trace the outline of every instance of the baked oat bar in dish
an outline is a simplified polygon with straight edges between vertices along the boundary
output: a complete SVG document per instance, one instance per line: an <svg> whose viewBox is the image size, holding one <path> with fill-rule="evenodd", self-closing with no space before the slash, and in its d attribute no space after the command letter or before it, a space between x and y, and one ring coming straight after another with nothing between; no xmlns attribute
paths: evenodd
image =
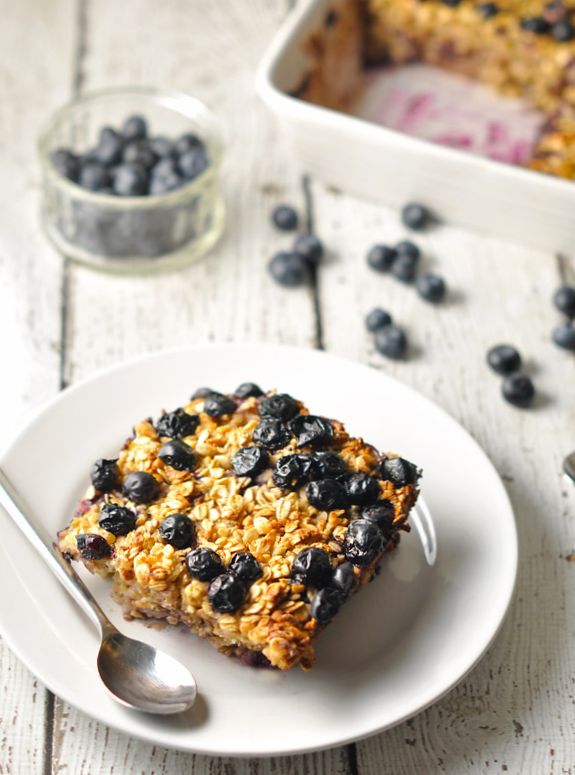
<svg viewBox="0 0 575 775"><path fill-rule="evenodd" d="M308 670L314 663L314 639L350 596L373 578L384 553L396 547L418 493L419 470L404 458L379 452L361 439L350 436L340 422L310 414L302 403L283 393L261 391L254 383L244 383L231 396L200 388L186 405L138 423L116 459L100 459L92 466L91 483L68 527L59 533L59 549L72 560L82 561L90 571L112 577L112 595L123 607L125 616L183 624L228 655L237 656L249 664L268 664L284 670L296 665Z"/></svg>

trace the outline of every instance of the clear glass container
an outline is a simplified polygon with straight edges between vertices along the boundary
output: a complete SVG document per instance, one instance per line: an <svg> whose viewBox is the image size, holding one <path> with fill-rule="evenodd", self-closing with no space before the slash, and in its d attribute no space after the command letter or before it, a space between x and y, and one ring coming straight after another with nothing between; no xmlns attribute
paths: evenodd
<svg viewBox="0 0 575 775"><path fill-rule="evenodd" d="M45 231L56 248L67 257L100 270L121 273L143 273L179 267L204 255L216 242L223 231L225 210L218 175L223 151L222 133L218 120L199 100L181 93L144 88L130 87L99 92L71 102L55 114L40 140L39 149L43 175L42 215ZM175 190L158 195L124 197L89 191L60 174L53 165L50 156L57 148L66 148L80 156L96 145L99 132L103 126L121 127L126 118L135 114L145 116L152 136L159 135L174 139L186 133L194 133L205 143L210 164L197 178Z"/></svg>

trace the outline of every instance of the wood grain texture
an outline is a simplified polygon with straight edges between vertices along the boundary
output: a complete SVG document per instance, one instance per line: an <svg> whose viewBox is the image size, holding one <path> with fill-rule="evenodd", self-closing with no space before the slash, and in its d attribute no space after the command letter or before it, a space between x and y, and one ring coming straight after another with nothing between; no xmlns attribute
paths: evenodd
<svg viewBox="0 0 575 775"><path fill-rule="evenodd" d="M2 127L0 205L0 314L2 373L0 412L1 439L3 447L31 411L58 391L60 319L61 260L47 245L39 224L40 173L36 147L38 134L52 111L70 97L74 18L72 0L66 0L54 5L33 0L4 9L1 32L2 54L0 61L0 123ZM44 754L44 722L47 693L43 687L13 655L4 643L0 644L0 774L38 773L42 771ZM61 42L49 52L50 68L44 67L50 42L57 39Z"/></svg>

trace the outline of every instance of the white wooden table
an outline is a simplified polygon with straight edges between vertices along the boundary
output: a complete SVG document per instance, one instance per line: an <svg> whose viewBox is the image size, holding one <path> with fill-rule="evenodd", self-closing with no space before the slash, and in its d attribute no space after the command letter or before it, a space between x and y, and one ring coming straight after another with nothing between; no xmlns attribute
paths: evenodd
<svg viewBox="0 0 575 775"><path fill-rule="evenodd" d="M265 272L266 259L287 242L269 226L269 210L282 199L304 208L303 171L295 167L278 127L254 95L253 72L267 42L289 9L290 0L163 0L159 3L130 0L23 0L4 6L1 28L0 125L1 129L0 230L1 429L5 440L30 411L60 390L97 369L158 348L207 341L271 341L318 347L372 364L411 384L451 412L485 448L503 477L516 510L520 539L520 569L515 603L496 643L472 674L436 706L391 731L356 745L308 756L248 762L197 757L136 742L88 718L49 693L3 645L0 655L0 771L1 775L134 773L150 775L311 773L318 775L420 775L426 773L531 773L542 775L575 772L575 561L575 491L560 478L560 458L575 446L575 358L550 344L549 333L557 318L548 299L562 280L575 281L573 262L443 227L420 239L430 259L456 292L454 302L437 308L422 303L412 291L389 279L376 277L365 267L364 254L372 242L393 240L404 234L395 213L309 182L311 216L331 251L314 289L287 291L273 285ZM137 279L106 277L64 262L47 244L38 221L39 175L34 142L49 113L70 97L92 89L129 83L176 87L200 96L222 116L229 130L225 180L229 203L227 236L209 258L179 274ZM526 354L543 402L526 413L506 405L499 397L499 381L486 368L483 355L490 344L509 340ZM405 364L385 361L375 352L362 326L365 313L377 303L389 308L407 328L418 354Z"/></svg>

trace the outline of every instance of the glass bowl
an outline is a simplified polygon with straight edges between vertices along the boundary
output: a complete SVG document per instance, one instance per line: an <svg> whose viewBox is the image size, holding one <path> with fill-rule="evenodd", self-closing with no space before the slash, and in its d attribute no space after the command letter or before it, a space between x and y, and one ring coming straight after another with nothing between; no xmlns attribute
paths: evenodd
<svg viewBox="0 0 575 775"><path fill-rule="evenodd" d="M38 143L43 176L42 217L46 233L57 249L67 257L100 270L121 273L143 273L179 267L204 255L216 242L223 231L225 211L218 178L223 146L220 122L199 100L184 94L147 88L130 87L99 92L71 102L56 113ZM124 197L87 190L58 172L51 161L51 154L59 148L66 148L80 156L96 145L100 130L106 125L119 129L127 118L133 114L141 115L147 120L151 136L165 136L174 140L186 133L194 133L205 143L210 165L197 177L175 190L157 195Z"/></svg>

